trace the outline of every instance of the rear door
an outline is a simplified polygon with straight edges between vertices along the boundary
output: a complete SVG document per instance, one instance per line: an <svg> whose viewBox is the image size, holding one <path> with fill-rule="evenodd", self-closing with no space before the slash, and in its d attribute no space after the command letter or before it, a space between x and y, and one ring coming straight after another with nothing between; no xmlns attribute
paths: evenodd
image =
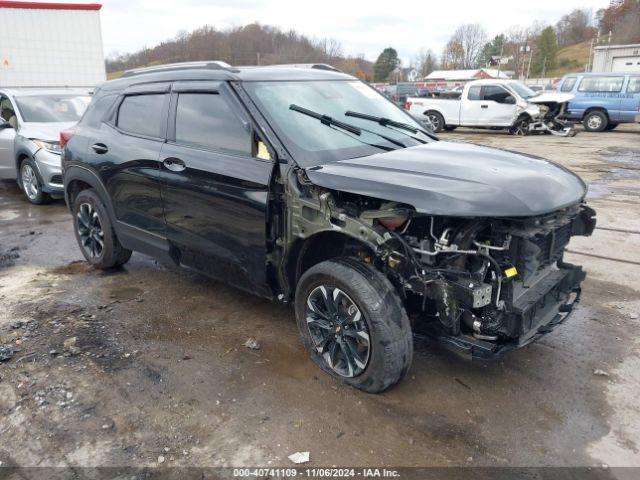
<svg viewBox="0 0 640 480"><path fill-rule="evenodd" d="M168 140L161 150L162 193L167 230L167 238L181 250L181 263L203 272L213 275L239 287L256 293L268 295L266 276L266 219L269 183L274 166L263 145L258 142L242 107L227 84L223 82L175 82L172 92Z"/></svg>
<svg viewBox="0 0 640 480"><path fill-rule="evenodd" d="M122 224L122 228L130 227L141 235L150 234L155 237L164 235L165 225L160 194L159 168L159 156L161 147L165 140L170 92L170 83L164 83L129 87L117 101L108 122L102 123L96 133L88 140L86 148L89 162L100 175L112 200L117 220Z"/></svg>
<svg viewBox="0 0 640 480"><path fill-rule="evenodd" d="M473 85L467 91L466 98L462 98L463 94L460 101L459 122L460 125L470 126L481 125L481 114L486 107L487 106L483 106L482 97L482 87L478 85Z"/></svg>

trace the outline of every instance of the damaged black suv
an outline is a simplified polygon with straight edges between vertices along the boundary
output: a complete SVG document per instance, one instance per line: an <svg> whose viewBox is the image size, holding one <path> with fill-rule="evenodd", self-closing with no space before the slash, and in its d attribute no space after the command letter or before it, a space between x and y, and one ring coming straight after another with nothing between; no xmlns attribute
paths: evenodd
<svg viewBox="0 0 640 480"><path fill-rule="evenodd" d="M591 235L595 225L595 212L584 204L586 185L569 170L543 159L469 144L440 141L405 112L361 81L323 65L234 68L220 62L201 62L134 70L97 88L92 103L75 129L61 133L65 194L72 213L77 240L87 261L99 268L110 268L127 263L133 250L210 275L255 294L285 302L294 301L299 330L311 358L327 373L363 390L377 393L400 381L412 363L412 331L421 331L472 357L489 358L532 342L562 322L576 303L585 274L580 267L563 262L563 253L572 235Z"/></svg>

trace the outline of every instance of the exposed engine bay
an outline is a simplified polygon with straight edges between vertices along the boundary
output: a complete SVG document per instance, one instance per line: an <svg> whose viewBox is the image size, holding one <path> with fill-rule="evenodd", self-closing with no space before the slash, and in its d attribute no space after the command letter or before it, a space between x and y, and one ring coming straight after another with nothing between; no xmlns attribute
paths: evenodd
<svg viewBox="0 0 640 480"><path fill-rule="evenodd" d="M324 190L308 183L303 174L299 174L299 189L291 199L292 208L289 216L294 236L288 242L328 230L347 234L354 240L345 244L346 253L374 265L389 277L403 300L416 332L423 332L474 357L488 358L529 343L562 322L580 296L580 284L586 276L580 267L563 262L563 253L572 235L590 235L595 227L595 212L582 203L543 216L503 218L468 218L425 215L408 206L347 193Z"/></svg>
<svg viewBox="0 0 640 480"><path fill-rule="evenodd" d="M540 108L540 117L534 118L529 127L529 133L535 133L539 132L541 133L548 132L554 135L566 137L570 137L574 136L578 133L566 119L568 104L568 100L562 101L564 96L557 94L544 94L529 99L530 103L534 103ZM566 95L570 100L571 95Z"/></svg>

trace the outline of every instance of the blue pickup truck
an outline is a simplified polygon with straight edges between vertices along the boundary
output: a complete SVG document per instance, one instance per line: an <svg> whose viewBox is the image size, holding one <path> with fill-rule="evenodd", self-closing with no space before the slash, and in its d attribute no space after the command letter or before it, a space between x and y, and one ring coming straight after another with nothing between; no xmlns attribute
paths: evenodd
<svg viewBox="0 0 640 480"><path fill-rule="evenodd" d="M579 73L566 75L558 88L558 92L570 93L575 96L568 104L567 119L581 121L586 131L597 132L614 129L621 123L629 123L640 122L640 72L638 73Z"/></svg>

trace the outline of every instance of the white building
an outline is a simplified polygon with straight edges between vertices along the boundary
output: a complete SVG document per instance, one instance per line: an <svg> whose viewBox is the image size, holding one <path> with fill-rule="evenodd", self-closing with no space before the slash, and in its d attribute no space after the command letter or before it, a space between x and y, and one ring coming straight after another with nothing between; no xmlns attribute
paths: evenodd
<svg viewBox="0 0 640 480"><path fill-rule="evenodd" d="M0 87L18 87L33 86L40 87L61 86L92 87L106 79L100 20L100 4L77 4L0 1Z"/></svg>
<svg viewBox="0 0 640 480"><path fill-rule="evenodd" d="M599 46L594 48L594 54L592 72L640 72L640 44L631 44L629 45L615 45Z"/></svg>

